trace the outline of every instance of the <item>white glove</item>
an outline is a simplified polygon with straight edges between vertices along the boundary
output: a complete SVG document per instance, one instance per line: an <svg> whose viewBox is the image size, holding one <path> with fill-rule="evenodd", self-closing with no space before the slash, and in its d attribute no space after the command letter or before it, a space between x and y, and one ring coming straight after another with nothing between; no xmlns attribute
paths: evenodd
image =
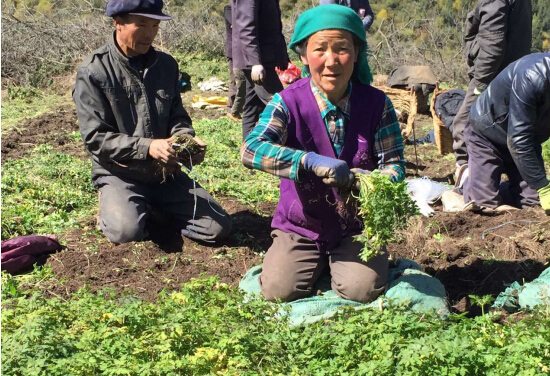
<svg viewBox="0 0 550 376"><path fill-rule="evenodd" d="M264 67L261 65L254 65L252 68L251 72L251 76L252 80L254 83L259 85L263 84L264 78L266 73Z"/></svg>

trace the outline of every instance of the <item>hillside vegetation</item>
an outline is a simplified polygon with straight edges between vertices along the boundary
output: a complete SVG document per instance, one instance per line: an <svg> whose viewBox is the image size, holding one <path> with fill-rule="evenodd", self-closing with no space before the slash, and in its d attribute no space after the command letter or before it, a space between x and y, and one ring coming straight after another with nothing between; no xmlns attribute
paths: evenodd
<svg viewBox="0 0 550 376"><path fill-rule="evenodd" d="M104 15L105 0L2 0L2 85L25 85L41 87L51 84L56 77L73 71L82 58L104 43L112 31L111 20ZM376 73L386 74L394 68L404 64L423 64L431 66L439 80L448 82L452 85L464 85L467 80L465 63L462 58L462 44L466 14L475 6L476 0L421 0L405 2L397 0L371 1L376 19L368 35L371 53L370 61ZM162 23L162 29L157 38L157 47L184 54L201 52L212 58L223 58L225 33L222 15L226 0L167 0L166 12L174 16L174 21ZM550 51L550 11L549 0L532 0L534 13L532 51ZM284 30L288 41L299 13L319 2L310 0L280 0L283 17Z"/></svg>

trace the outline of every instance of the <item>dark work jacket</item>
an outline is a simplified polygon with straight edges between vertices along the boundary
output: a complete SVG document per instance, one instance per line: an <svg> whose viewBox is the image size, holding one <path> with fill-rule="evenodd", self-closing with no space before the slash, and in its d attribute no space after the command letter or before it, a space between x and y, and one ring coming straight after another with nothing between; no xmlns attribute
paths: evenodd
<svg viewBox="0 0 550 376"><path fill-rule="evenodd" d="M283 90L280 94L289 112L289 118L287 126L288 136L284 146L346 161L349 167L370 170L377 168L378 162L374 152L376 126L382 118L385 102L385 96L383 92L370 86L354 81L350 101L351 107L350 120L346 127L345 142L340 154L336 155L324 121L321 116L317 102L311 90L310 77L300 80ZM298 182L282 178L280 186L280 199L271 226L287 233L296 233L315 241L320 252L330 252L344 237L359 234L363 224L356 216L355 208L345 204L336 189L328 187L320 178L310 172L303 175Z"/></svg>
<svg viewBox="0 0 550 376"><path fill-rule="evenodd" d="M511 64L497 76L480 96L471 108L470 117L470 123L473 128L496 145L507 146L522 177L532 189L538 189L548 185L541 153L540 145L550 137L550 53L539 53L526 56Z"/></svg>
<svg viewBox="0 0 550 376"><path fill-rule="evenodd" d="M278 0L232 0L231 4L232 10L232 14L233 36L232 40L233 64L235 68L242 69L249 69L255 65L262 65L284 67L286 70L289 60L286 44L282 31L281 13Z"/></svg>
<svg viewBox="0 0 550 376"><path fill-rule="evenodd" d="M224 17L226 32L226 39L225 48L226 56L230 59L232 59L232 15L231 4L227 4L224 8Z"/></svg>
<svg viewBox="0 0 550 376"><path fill-rule="evenodd" d="M479 0L474 10L468 13L465 37L465 53L469 69L468 73L471 79L475 81L475 87L484 90L494 77L512 62L530 53L532 38L532 9L531 0Z"/></svg>
<svg viewBox="0 0 550 376"><path fill-rule="evenodd" d="M108 43L96 50L84 60L78 69L73 93L73 97L76 107L81 135L88 153L92 159L92 179L107 175L121 176L144 182L160 182L163 178L157 162L148 155L149 145L153 139L167 138L177 132L194 134L190 119L182 104L178 84L179 71L177 62L168 54L155 50L151 47L147 54L141 56L144 64L142 73L130 65L130 60L121 52L116 44L114 32Z"/></svg>
<svg viewBox="0 0 550 376"><path fill-rule="evenodd" d="M374 20L374 15L371 7L368 0L320 0L319 3L320 5L331 4L336 4L349 7L357 13L361 17L364 29L366 31L370 28Z"/></svg>

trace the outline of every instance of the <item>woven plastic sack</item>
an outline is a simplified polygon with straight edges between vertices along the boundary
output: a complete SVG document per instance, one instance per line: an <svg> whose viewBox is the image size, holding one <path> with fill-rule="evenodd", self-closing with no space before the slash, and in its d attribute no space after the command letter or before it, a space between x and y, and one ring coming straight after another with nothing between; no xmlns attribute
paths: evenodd
<svg viewBox="0 0 550 376"><path fill-rule="evenodd" d="M385 295L370 303L364 304L339 297L331 288L330 275L324 274L313 287L314 292L320 291L320 294L286 303L280 303L279 317L288 317L290 326L293 327L314 322L331 317L342 307L353 307L357 309L373 308L377 309L391 299L392 303L406 305L414 312L435 312L444 318L450 314L446 300L445 289L439 280L422 272L420 266L412 260L400 259L391 261L388 273L388 279L389 287ZM240 282L239 287L247 294L248 298L261 297L259 278L263 267L259 265L253 267L248 271Z"/></svg>
<svg viewBox="0 0 550 376"><path fill-rule="evenodd" d="M522 286L517 282L512 283L504 292L500 293L492 307L493 308L503 308L510 313L517 312L518 310L527 308L531 309L540 305L550 305L550 268L546 268L538 278Z"/></svg>

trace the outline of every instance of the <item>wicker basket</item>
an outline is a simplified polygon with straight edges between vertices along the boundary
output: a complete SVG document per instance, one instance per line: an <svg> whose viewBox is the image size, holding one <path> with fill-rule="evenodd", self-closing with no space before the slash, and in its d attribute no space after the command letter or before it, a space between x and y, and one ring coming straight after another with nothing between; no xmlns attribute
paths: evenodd
<svg viewBox="0 0 550 376"><path fill-rule="evenodd" d="M412 133L418 104L416 94L413 90L393 88L386 86L373 86L384 92L391 101L398 115L398 119L402 130L402 134L404 138L408 138Z"/></svg>
<svg viewBox="0 0 550 376"><path fill-rule="evenodd" d="M437 96L452 89L439 90L439 84L437 83L431 99L430 108L433 120L434 132L434 136L435 140L438 150L441 155L447 154L453 152L453 139L452 134L445 126L437 114L435 110L435 103Z"/></svg>

